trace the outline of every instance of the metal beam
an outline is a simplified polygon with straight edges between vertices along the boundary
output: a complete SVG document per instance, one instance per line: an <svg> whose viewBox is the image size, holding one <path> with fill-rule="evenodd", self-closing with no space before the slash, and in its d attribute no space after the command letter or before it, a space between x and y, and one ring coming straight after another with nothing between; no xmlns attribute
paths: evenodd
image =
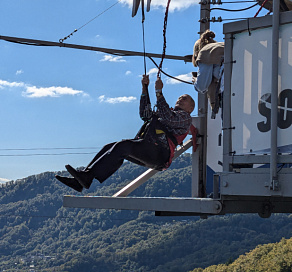
<svg viewBox="0 0 292 272"><path fill-rule="evenodd" d="M271 170L267 168L265 169L249 169L251 170L246 169L241 173L220 173L221 191L220 189L221 196L229 195L230 196L255 196L253 197L262 196L270 196L287 197L291 197L292 193L291 180L291 169L282 169L280 173L278 173L278 178L281 185L281 191L276 191L270 190L269 177L269 170Z"/></svg>
<svg viewBox="0 0 292 272"><path fill-rule="evenodd" d="M266 218L270 217L272 213L292 213L292 198L274 197L232 197L232 199L228 199L223 201L224 208L220 214L237 213L258 213L261 217Z"/></svg>
<svg viewBox="0 0 292 272"><path fill-rule="evenodd" d="M121 197L89 196L85 197L77 196L64 196L63 203L63 207L80 208L110 209L127 210L138 210L157 211L180 212L185 212L205 214L219 214L222 208L222 206L219 201L207 198L183 198L161 197Z"/></svg>
<svg viewBox="0 0 292 272"><path fill-rule="evenodd" d="M270 141L271 141L270 172L270 186L271 190L275 190L275 191L279 190L279 184L277 172L277 133L278 129L277 125L278 121L277 122L278 112L278 74L279 52L279 22L280 4L280 0L273 0L273 13L272 20L273 24L272 29L272 64L271 87L271 137Z"/></svg>
<svg viewBox="0 0 292 272"><path fill-rule="evenodd" d="M271 27L272 25L272 15L266 15L266 16L254 18L249 18L245 20L233 22L231 23L225 23L223 26L223 33L225 34L230 33L234 34L239 33L245 31L252 31L258 29ZM288 11L284 12L280 12L280 23L281 25L285 24L290 23L292 22L292 11Z"/></svg>
<svg viewBox="0 0 292 272"><path fill-rule="evenodd" d="M10 42L18 43L21 44L39 46L49 46L69 48L85 50L102 52L104 53L122 56L143 56L144 58L144 52L131 51L125 50L113 49L97 47L81 45L64 43L62 42L54 42L42 40L31 39L15 37L4 36L0 36L0 40L4 40ZM182 60L186 62L191 62L191 55L184 56L166 55L165 54L165 58L168 59L178 60ZM146 53L145 54L147 57L160 58L163 56L160 54L150 53Z"/></svg>
<svg viewBox="0 0 292 272"><path fill-rule="evenodd" d="M269 164L270 162L270 155L235 155L233 156L226 157L229 164ZM292 155L277 155L277 162L279 163L292 164Z"/></svg>

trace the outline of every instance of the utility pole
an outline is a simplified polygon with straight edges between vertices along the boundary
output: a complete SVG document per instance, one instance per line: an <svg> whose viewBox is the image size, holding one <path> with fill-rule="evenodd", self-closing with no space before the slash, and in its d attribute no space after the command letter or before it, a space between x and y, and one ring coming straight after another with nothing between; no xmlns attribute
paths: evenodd
<svg viewBox="0 0 292 272"><path fill-rule="evenodd" d="M207 170L207 132L208 110L208 102L207 95L198 93L198 115L201 119L199 131L202 136L202 142L201 147L199 150L200 154L199 155L199 172L200 170L199 177L199 197L206 197L206 182L207 176L206 178ZM210 28L210 24L209 20L210 16L210 3L205 0L200 2L201 7L200 14L200 35Z"/></svg>

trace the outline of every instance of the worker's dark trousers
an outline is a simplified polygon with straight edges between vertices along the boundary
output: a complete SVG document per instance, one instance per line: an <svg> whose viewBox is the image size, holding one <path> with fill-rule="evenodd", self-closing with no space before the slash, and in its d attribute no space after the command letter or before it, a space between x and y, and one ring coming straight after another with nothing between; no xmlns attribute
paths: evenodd
<svg viewBox="0 0 292 272"><path fill-rule="evenodd" d="M169 159L170 153L169 149L166 148L154 143L152 143L142 139L125 140L118 142L111 143L104 146L101 150L94 158L86 168L89 171L90 175L94 177L101 182L102 182L112 175L115 172L119 169L125 159L152 168L161 170L165 164Z"/></svg>

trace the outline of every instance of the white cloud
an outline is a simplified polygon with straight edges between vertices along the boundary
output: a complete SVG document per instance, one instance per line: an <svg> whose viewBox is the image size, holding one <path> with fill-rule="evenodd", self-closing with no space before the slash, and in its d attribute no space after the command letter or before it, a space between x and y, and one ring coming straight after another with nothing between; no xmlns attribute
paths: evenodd
<svg viewBox="0 0 292 272"><path fill-rule="evenodd" d="M24 83L20 82L9 82L4 80L0 80L0 89L2 89L6 87L10 88L19 87L24 87L25 85Z"/></svg>
<svg viewBox="0 0 292 272"><path fill-rule="evenodd" d="M63 95L84 95L84 93L83 91L75 90L69 87L54 87L56 86L48 87L41 87L39 88L35 86L27 86L26 89L27 90L22 93L24 95L23 96L32 98L49 97L59 97Z"/></svg>
<svg viewBox="0 0 292 272"><path fill-rule="evenodd" d="M59 97L65 95L76 95L89 96L88 94L83 91L77 90L75 90L69 87L52 86L50 87L38 87L29 85L22 82L9 82L4 80L0 80L0 89L11 88L22 88L24 89L22 93L24 97L34 98L47 97Z"/></svg>
<svg viewBox="0 0 292 272"><path fill-rule="evenodd" d="M17 70L16 73L16 75L20 75L20 74L24 73L24 71L20 69L21 70Z"/></svg>
<svg viewBox="0 0 292 272"><path fill-rule="evenodd" d="M192 74L190 73L186 74L184 74L176 76L175 77L182 80L189 82L192 82ZM183 83L179 81L172 78L168 78L166 81L167 84L178 84Z"/></svg>
<svg viewBox="0 0 292 272"><path fill-rule="evenodd" d="M99 101L102 103L116 104L117 103L128 103L133 102L137 100L137 98L132 96L127 97L123 96L125 97L121 97L109 98L105 97L105 95L101 95L100 97L99 95Z"/></svg>
<svg viewBox="0 0 292 272"><path fill-rule="evenodd" d="M0 178L0 179L0 185L1 183L5 183L11 180L8 179L2 178Z"/></svg>
<svg viewBox="0 0 292 272"><path fill-rule="evenodd" d="M127 75L127 76L132 74L132 72L130 71L126 71L125 75Z"/></svg>
<svg viewBox="0 0 292 272"><path fill-rule="evenodd" d="M189 8L190 6L198 4L201 1L197 0L172 0L170 3L169 9L172 13L175 10L180 10ZM167 0L152 0L151 3L150 8L152 9L156 9L161 8L165 9L167 2ZM132 9L133 1L134 0L122 0L121 2L127 5ZM140 9L141 7L141 3L139 7Z"/></svg>
<svg viewBox="0 0 292 272"><path fill-rule="evenodd" d="M158 70L158 68L153 68L149 70L148 73L149 75L156 74L157 74Z"/></svg>
<svg viewBox="0 0 292 272"><path fill-rule="evenodd" d="M127 61L123 59L122 56L117 56L115 57L111 55L105 55L103 59L99 60L102 61L117 62L125 62Z"/></svg>
<svg viewBox="0 0 292 272"><path fill-rule="evenodd" d="M152 77L154 75L155 75L155 79L158 71L158 69L156 68L151 68L152 69L148 70L147 75L149 75L149 77ZM142 78L144 76L142 75L138 75Z"/></svg>

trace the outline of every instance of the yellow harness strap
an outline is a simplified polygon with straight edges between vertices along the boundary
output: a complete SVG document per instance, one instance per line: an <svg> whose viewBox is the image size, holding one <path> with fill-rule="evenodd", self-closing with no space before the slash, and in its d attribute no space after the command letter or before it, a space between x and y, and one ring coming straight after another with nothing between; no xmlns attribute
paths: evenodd
<svg viewBox="0 0 292 272"><path fill-rule="evenodd" d="M156 129L156 134L163 134L166 133L162 130Z"/></svg>

